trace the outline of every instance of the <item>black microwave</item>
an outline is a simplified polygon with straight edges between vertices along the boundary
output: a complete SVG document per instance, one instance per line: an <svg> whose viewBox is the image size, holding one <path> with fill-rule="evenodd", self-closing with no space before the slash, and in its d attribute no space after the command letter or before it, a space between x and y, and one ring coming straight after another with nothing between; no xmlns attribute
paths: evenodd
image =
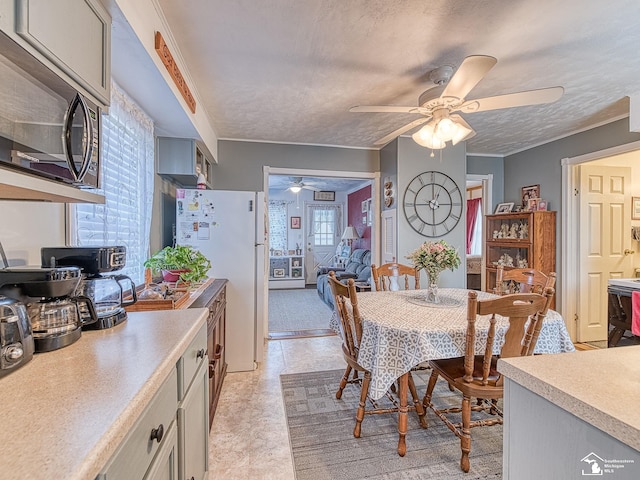
<svg viewBox="0 0 640 480"><path fill-rule="evenodd" d="M101 111L98 107L2 32L0 33L0 166L14 169L80 187L100 188L100 161Z"/></svg>

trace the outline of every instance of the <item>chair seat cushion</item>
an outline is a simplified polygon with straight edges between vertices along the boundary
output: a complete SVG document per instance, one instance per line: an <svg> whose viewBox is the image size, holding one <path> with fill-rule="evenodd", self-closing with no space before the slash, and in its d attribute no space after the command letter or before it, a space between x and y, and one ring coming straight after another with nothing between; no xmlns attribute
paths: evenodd
<svg viewBox="0 0 640 480"><path fill-rule="evenodd" d="M465 374L464 365L464 357L458 357L456 358L442 359L430 361L429 365L447 380L453 383L468 383L463 380ZM483 355L476 355L474 358L474 364L473 377L474 383L480 383L482 379L483 359ZM496 386L496 382L500 379L501 375L497 370L497 357L492 357L488 380L489 386Z"/></svg>

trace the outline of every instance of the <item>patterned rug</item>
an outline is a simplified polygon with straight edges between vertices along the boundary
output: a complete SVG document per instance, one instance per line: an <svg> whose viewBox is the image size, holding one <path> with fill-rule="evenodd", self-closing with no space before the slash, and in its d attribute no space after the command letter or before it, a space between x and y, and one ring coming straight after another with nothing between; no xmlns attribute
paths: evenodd
<svg viewBox="0 0 640 480"><path fill-rule="evenodd" d="M332 310L321 301L315 288L310 289L293 289L269 290L268 306L269 312L269 332L298 331L305 330L328 329L332 314Z"/></svg>
<svg viewBox="0 0 640 480"><path fill-rule="evenodd" d="M472 430L472 443L470 456L471 470L466 474L459 469L460 449L459 439L430 410L427 414L429 429L420 428L415 412L409 412L406 456L400 458L397 453L397 414L366 415L362 425L362 437L352 437L359 392L357 385L347 385L340 401L334 397L344 370L336 370L296 374L285 374L280 376L295 472L297 480L347 480L372 479L379 480L472 479L501 478L502 468L502 426L479 427ZM439 381L434 392L434 405L459 404L459 397L448 390L445 382ZM415 372L414 377L419 395L424 395L427 372Z"/></svg>

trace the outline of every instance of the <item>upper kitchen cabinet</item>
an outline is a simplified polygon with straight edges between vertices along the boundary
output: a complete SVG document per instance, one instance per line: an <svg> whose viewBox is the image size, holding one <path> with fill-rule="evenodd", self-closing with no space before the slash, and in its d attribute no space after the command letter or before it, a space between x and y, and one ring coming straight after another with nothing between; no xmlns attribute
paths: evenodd
<svg viewBox="0 0 640 480"><path fill-rule="evenodd" d="M98 0L0 0L0 28L15 41L63 78L94 99L99 106L108 107L110 99L110 70L111 16Z"/></svg>
<svg viewBox="0 0 640 480"><path fill-rule="evenodd" d="M213 162L212 158L204 146L194 139L183 138L157 137L156 153L157 155L157 174L169 177L184 187L195 187L197 184L197 178L199 174L203 174L208 188L212 188L212 170Z"/></svg>

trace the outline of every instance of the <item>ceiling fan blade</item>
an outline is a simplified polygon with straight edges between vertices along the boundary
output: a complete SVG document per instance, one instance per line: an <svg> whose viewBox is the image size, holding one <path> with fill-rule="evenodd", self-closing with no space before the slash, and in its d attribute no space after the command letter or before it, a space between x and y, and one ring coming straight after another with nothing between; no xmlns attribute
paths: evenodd
<svg viewBox="0 0 640 480"><path fill-rule="evenodd" d="M305 189L313 191L322 191L319 188L307 185L302 185L302 188Z"/></svg>
<svg viewBox="0 0 640 480"><path fill-rule="evenodd" d="M493 67L497 63L497 59L490 56L477 55L466 57L446 86L441 97L454 97L463 100L466 96Z"/></svg>
<svg viewBox="0 0 640 480"><path fill-rule="evenodd" d="M539 104L552 103L558 100L563 94L564 88L560 86L541 89L525 91L515 93L483 98L469 101L460 106L459 110L465 113L479 112L514 107Z"/></svg>
<svg viewBox="0 0 640 480"><path fill-rule="evenodd" d="M419 107L391 106L354 106L349 109L350 112L380 113L421 113Z"/></svg>
<svg viewBox="0 0 640 480"><path fill-rule="evenodd" d="M429 117L424 117L414 121L392 132L374 143L374 145L384 145L395 138L412 129L426 122L432 117L428 116Z"/></svg>

